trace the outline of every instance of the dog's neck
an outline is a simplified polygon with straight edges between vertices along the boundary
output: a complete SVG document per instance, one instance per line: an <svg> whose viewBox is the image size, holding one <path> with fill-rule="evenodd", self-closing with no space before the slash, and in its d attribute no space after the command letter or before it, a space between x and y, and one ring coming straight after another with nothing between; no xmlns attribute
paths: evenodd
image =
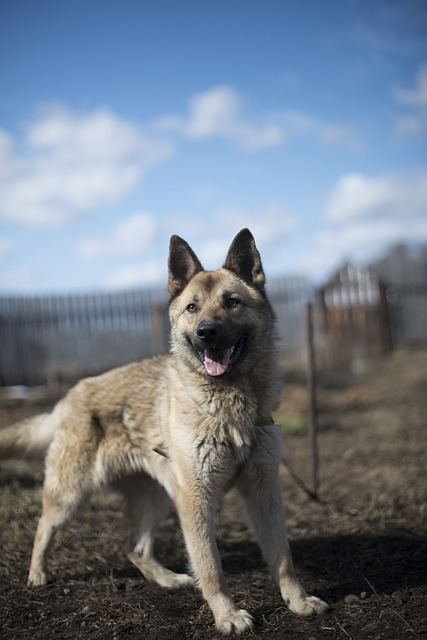
<svg viewBox="0 0 427 640"><path fill-rule="evenodd" d="M189 371L188 365L172 357L173 365L179 376L182 393L193 403L197 406L199 415L206 421L211 417L217 425L223 423L224 427L230 423L230 415L235 417L234 426L238 428L245 428L271 424L271 414L277 406L281 383L280 377L277 366L267 359L242 376L235 375L223 379L209 378L198 371L193 370Z"/></svg>

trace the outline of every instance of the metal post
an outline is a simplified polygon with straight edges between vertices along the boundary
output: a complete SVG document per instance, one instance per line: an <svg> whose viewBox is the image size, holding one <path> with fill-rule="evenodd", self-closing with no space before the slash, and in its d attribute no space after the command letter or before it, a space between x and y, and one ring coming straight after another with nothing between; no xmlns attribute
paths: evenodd
<svg viewBox="0 0 427 640"><path fill-rule="evenodd" d="M316 393L315 356L313 330L313 313L312 304L309 302L307 306L306 320L307 324L306 328L307 334L307 381L309 397L309 434L311 453L311 485L313 497L316 499L318 498L318 458L317 435L317 416Z"/></svg>

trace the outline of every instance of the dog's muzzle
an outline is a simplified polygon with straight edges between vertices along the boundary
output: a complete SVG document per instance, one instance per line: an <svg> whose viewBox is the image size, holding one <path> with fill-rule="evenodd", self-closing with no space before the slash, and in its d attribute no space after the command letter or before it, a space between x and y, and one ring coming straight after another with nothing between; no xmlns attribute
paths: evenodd
<svg viewBox="0 0 427 640"><path fill-rule="evenodd" d="M245 342L245 336L240 337L235 343L228 346L223 325L215 322L208 323L203 321L197 327L194 347L209 376L218 377L230 372L234 364L238 359L242 353Z"/></svg>

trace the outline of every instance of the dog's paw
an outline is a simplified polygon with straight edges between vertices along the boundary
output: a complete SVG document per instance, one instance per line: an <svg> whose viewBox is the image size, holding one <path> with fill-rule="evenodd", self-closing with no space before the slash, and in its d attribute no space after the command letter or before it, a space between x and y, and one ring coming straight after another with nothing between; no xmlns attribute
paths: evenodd
<svg viewBox="0 0 427 640"><path fill-rule="evenodd" d="M49 575L45 571L41 570L37 570L31 569L28 576L27 583L27 587L35 587L44 586L48 584L51 580Z"/></svg>
<svg viewBox="0 0 427 640"><path fill-rule="evenodd" d="M216 627L222 634L227 635L233 632L238 635L246 631L249 631L253 629L253 618L246 610L240 609L241 610L236 609L216 622Z"/></svg>
<svg viewBox="0 0 427 640"><path fill-rule="evenodd" d="M193 578L189 575L185 574L180 574L171 572L172 575L169 576L167 583L163 585L169 588L176 588L188 586L193 586L195 582Z"/></svg>
<svg viewBox="0 0 427 640"><path fill-rule="evenodd" d="M324 612L329 608L327 604L319 598L315 596L307 595L307 596L296 599L289 603L289 610L299 615L306 616L316 614L320 614Z"/></svg>
<svg viewBox="0 0 427 640"><path fill-rule="evenodd" d="M146 558L142 557L132 552L128 554L128 558L141 572L147 580L152 581L166 588L176 588L193 585L194 581L192 577L186 574L182 574L176 573L162 566L154 557Z"/></svg>

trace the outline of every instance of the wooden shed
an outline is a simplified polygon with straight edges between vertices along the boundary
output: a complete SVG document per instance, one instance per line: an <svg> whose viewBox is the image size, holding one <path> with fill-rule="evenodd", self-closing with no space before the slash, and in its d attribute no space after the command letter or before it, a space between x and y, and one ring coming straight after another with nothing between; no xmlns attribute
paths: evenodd
<svg viewBox="0 0 427 640"><path fill-rule="evenodd" d="M392 338L389 306L387 300L387 287L374 270L349 264L345 264L318 292L319 300L319 323L334 351L347 359L358 358L370 358L387 354L392 350Z"/></svg>

